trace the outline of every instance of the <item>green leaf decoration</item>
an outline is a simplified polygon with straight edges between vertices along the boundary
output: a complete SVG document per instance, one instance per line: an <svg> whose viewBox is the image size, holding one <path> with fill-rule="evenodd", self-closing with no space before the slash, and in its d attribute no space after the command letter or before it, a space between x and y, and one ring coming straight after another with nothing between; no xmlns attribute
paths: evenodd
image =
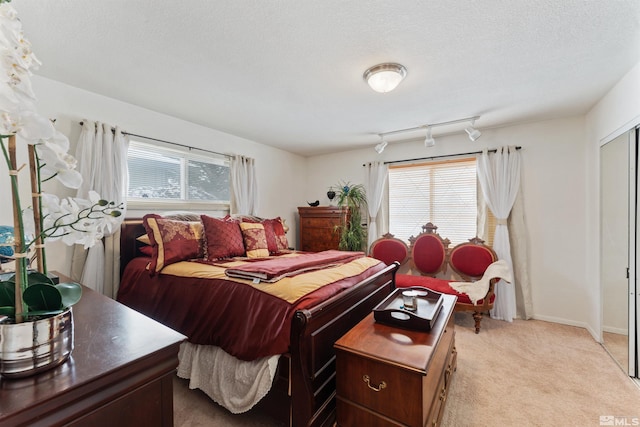
<svg viewBox="0 0 640 427"><path fill-rule="evenodd" d="M0 282L0 307L5 306L9 306L13 307L15 303L15 287L13 282L6 281L4 282Z"/></svg>
<svg viewBox="0 0 640 427"><path fill-rule="evenodd" d="M12 317L13 317L15 313L15 309L13 305L11 306L0 306L0 315L6 315Z"/></svg>
<svg viewBox="0 0 640 427"><path fill-rule="evenodd" d="M46 275L39 272L34 271L28 273L28 286L31 286L35 284L45 284L54 285L54 283L51 278L50 278Z"/></svg>
<svg viewBox="0 0 640 427"><path fill-rule="evenodd" d="M62 307L67 308L73 305L79 301L81 297L82 293L82 288L80 284L74 283L60 283L54 287L60 292L62 299Z"/></svg>
<svg viewBox="0 0 640 427"><path fill-rule="evenodd" d="M29 311L42 310L60 310L62 307L62 296L59 290L51 284L37 283L27 287L23 293L23 301L29 306Z"/></svg>

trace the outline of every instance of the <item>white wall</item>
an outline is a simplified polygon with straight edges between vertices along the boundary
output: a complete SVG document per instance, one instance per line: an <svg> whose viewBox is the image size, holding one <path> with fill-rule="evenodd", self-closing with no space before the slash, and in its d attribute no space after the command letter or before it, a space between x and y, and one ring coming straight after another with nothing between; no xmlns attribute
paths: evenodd
<svg viewBox="0 0 640 427"><path fill-rule="evenodd" d="M602 302L600 285L599 232L600 217L599 212L599 181L600 165L599 160L600 146L612 140L619 135L640 124L640 61L591 109L586 116L587 160L587 172L585 179L588 188L587 213L587 227L585 231L588 237L587 243L588 249L585 266L589 280L587 284L586 295L588 306L588 317L587 321L590 330L596 339L600 340L600 330L602 315Z"/></svg>
<svg viewBox="0 0 640 427"><path fill-rule="evenodd" d="M297 213L295 207L302 202L298 198L303 192L305 181L305 158L284 151L218 131L92 93L51 80L35 76L33 80L34 90L38 98L38 112L46 117L57 119L56 127L70 138L72 155L80 132L79 122L84 119L100 121L119 126L129 132L224 153L246 155L256 159L256 168L260 195L257 214L266 217L280 216L293 226ZM5 162L0 162L0 199L3 207L0 211L0 224L13 224L9 199L9 182ZM65 273L69 272L71 249L51 242L48 247L55 245L55 249L47 250L49 268ZM23 202L29 200L28 170L20 176ZM51 187L47 189L61 195L72 195L72 191L62 187ZM296 228L292 226L287 238L292 242L296 241ZM20 160L25 163L26 153Z"/></svg>
<svg viewBox="0 0 640 427"><path fill-rule="evenodd" d="M522 145L523 170L522 175L526 221L530 237L529 248L529 268L533 297L534 316L537 318L584 326L587 316L585 259L586 255L585 216L587 187L584 179L586 150L583 117L575 117L493 129L482 129L483 136L474 143L470 142L464 133L436 138L436 146L431 149L425 149L421 141L391 143L381 155L376 155L372 144L371 148L309 158L308 166L308 183L306 193L309 200L319 198L323 204L327 204L326 192L329 186L340 180L362 183L364 179L363 163L378 160L386 161L476 151L485 147L492 148L505 145Z"/></svg>

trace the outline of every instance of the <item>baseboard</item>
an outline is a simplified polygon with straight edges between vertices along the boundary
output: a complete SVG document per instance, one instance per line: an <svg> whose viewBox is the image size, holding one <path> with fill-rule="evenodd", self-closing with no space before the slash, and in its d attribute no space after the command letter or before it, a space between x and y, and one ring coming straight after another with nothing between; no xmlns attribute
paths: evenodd
<svg viewBox="0 0 640 427"><path fill-rule="evenodd" d="M622 328L617 328L613 327L603 326L602 330L605 332L611 333L628 336L628 329Z"/></svg>
<svg viewBox="0 0 640 427"><path fill-rule="evenodd" d="M591 335L596 342L600 343L601 341L600 333L593 330L588 324L584 322L580 322L568 319L560 318L551 316L537 315L532 316L533 319L556 323L583 328L587 330Z"/></svg>

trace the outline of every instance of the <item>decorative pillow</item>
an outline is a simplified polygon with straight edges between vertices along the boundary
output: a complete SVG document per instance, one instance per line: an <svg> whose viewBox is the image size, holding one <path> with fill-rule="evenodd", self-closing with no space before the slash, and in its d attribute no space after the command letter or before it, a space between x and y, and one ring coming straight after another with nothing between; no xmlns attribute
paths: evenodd
<svg viewBox="0 0 640 427"><path fill-rule="evenodd" d="M167 211L162 214L163 218L175 220L185 221L200 222L200 214L192 212L186 211Z"/></svg>
<svg viewBox="0 0 640 427"><path fill-rule="evenodd" d="M273 226L272 221L275 220L268 219L260 221L264 228L267 245L268 251L269 249L270 254L274 254L278 252L278 249L276 237ZM246 222L252 222L251 220Z"/></svg>
<svg viewBox="0 0 640 427"><path fill-rule="evenodd" d="M264 226L260 223L242 222L239 224L242 232L245 249L247 257L252 258L268 257L269 253Z"/></svg>
<svg viewBox="0 0 640 427"><path fill-rule="evenodd" d="M287 237L283 227L281 217L276 217L272 222L273 229L275 234L278 251L285 250L289 248Z"/></svg>
<svg viewBox="0 0 640 427"><path fill-rule="evenodd" d="M139 251L143 254L147 256L153 256L153 248L150 246L141 246L139 249Z"/></svg>
<svg viewBox="0 0 640 427"><path fill-rule="evenodd" d="M205 215L201 215L202 222L206 241L206 258L211 261L219 259L245 255L245 251L242 233L238 222L234 220L224 220L211 217Z"/></svg>
<svg viewBox="0 0 640 427"><path fill-rule="evenodd" d="M144 234L135 239L142 243L146 245L151 245L150 239L148 234Z"/></svg>
<svg viewBox="0 0 640 427"><path fill-rule="evenodd" d="M204 256L203 245L203 227L201 222L181 221L167 219L155 214L152 214L143 216L143 224L147 232L153 252L150 267L151 274L161 271L164 266L181 261L196 258L201 258Z"/></svg>

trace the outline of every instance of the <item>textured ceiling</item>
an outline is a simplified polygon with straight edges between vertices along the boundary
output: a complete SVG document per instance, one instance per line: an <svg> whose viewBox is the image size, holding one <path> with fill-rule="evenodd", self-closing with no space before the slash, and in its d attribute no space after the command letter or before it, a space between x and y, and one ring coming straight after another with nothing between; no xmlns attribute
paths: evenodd
<svg viewBox="0 0 640 427"><path fill-rule="evenodd" d="M196 0L177 2L155 0L13 0L28 38L43 65L36 74L64 83L302 155L310 155L376 145L379 133L478 115L479 129L585 113L640 59L640 0L397 0L393 1L295 0ZM399 62L408 68L408 76L393 93L381 94L372 91L361 78L367 67L383 62ZM395 134L391 141L406 137Z"/></svg>

